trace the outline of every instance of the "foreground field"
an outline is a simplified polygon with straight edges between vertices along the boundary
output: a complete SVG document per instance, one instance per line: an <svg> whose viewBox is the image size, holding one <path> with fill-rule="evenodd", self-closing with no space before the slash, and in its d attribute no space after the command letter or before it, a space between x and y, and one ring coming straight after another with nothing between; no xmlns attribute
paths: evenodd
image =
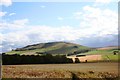
<svg viewBox="0 0 120 80"><path fill-rule="evenodd" d="M71 78L69 79L74 80L73 77L80 78L114 78L118 77L118 63L116 62L103 62L99 63L87 63L71 64L48 64L32 65L3 65L2 68L2 77L5 78Z"/></svg>

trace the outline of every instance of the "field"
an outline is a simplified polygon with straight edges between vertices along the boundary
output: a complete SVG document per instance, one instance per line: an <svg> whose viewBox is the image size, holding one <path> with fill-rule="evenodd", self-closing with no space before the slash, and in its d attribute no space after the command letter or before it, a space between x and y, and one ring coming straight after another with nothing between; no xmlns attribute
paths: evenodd
<svg viewBox="0 0 120 80"><path fill-rule="evenodd" d="M118 61L119 60L119 56L118 58L119 54L114 55L113 52L116 50L110 49L106 50L96 50L90 51L86 53L82 53L81 56L83 54L84 55L101 55L102 56L102 60L107 60ZM117 51L119 51L118 49Z"/></svg>
<svg viewBox="0 0 120 80"><path fill-rule="evenodd" d="M29 45L25 47L16 49L6 53L7 54L11 55L12 54L20 54L20 56L23 55L36 55L41 56L44 54L52 54L55 58L56 54L60 56L61 55L71 54L72 52L72 55L68 57L70 57L84 55L86 56L86 58L91 60L96 59L93 61L89 61L88 59L86 63L80 63L62 64L37 64L32 65L28 64L24 65L3 65L2 68L2 76L3 80L8 80L4 78L39 78L37 79L39 80L40 78L42 79L49 78L46 80L59 78L74 80L77 80L81 78L101 78L109 80L109 78L112 78L112 80L118 80L118 62L119 51L117 47L113 47L97 48L95 49L80 45L76 44L69 43L63 42L56 42L52 43L43 43L39 44ZM48 61L52 59L53 61L53 56L51 59L49 55L48 59L44 59ZM118 51L118 52L114 54L114 51ZM30 61L35 59L28 58L30 59ZM84 58L80 58L80 62L81 60ZM52 62L56 61L58 60L55 60ZM22 62L24 61L19 60ZM19 57L15 58L17 59ZM8 61L7 59L6 61ZM18 60L14 60L16 61ZM13 79L9 79L11 80ZM86 51L87 50L89 51ZM84 52L85 51L87 52Z"/></svg>
<svg viewBox="0 0 120 80"><path fill-rule="evenodd" d="M98 63L83 63L73 64L75 63L71 64L46 64L30 65L3 65L2 68L2 78L70 78L68 79L75 80L72 78L114 78L118 77L118 63L116 62L102 62Z"/></svg>

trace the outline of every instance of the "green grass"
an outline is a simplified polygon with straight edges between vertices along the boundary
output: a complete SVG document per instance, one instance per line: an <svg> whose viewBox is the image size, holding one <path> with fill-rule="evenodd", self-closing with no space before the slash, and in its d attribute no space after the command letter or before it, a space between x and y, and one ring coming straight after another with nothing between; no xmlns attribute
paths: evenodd
<svg viewBox="0 0 120 80"><path fill-rule="evenodd" d="M116 61L120 58L118 58L118 53L117 55L109 54L105 54L107 55L102 55L104 61L105 60L111 60Z"/></svg>
<svg viewBox="0 0 120 80"><path fill-rule="evenodd" d="M114 52L111 50L92 50L94 51L90 51L86 53L82 53L84 54L88 54L86 55L93 54L112 54Z"/></svg>

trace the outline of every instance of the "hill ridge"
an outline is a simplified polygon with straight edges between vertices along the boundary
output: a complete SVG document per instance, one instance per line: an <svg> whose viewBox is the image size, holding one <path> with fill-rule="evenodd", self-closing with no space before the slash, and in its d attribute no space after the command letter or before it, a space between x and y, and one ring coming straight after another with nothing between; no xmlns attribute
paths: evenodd
<svg viewBox="0 0 120 80"><path fill-rule="evenodd" d="M14 53L19 54L28 54L29 55L30 54L43 53L58 54L67 54L72 53L76 51L86 50L90 50L92 48L89 47L80 45L75 43L67 42L59 41L61 42L52 42L42 43L30 45L24 46L26 47L18 48L10 52L7 53L10 54L16 54Z"/></svg>

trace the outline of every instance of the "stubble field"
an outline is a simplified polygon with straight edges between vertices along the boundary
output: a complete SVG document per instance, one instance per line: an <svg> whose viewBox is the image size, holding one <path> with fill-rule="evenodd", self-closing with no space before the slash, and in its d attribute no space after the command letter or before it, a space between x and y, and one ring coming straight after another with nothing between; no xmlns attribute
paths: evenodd
<svg viewBox="0 0 120 80"><path fill-rule="evenodd" d="M70 78L68 79L75 80L72 78L117 78L118 76L118 63L116 62L101 62L97 63L83 63L73 64L75 63L71 64L46 64L30 65L3 65L2 68L2 78Z"/></svg>

